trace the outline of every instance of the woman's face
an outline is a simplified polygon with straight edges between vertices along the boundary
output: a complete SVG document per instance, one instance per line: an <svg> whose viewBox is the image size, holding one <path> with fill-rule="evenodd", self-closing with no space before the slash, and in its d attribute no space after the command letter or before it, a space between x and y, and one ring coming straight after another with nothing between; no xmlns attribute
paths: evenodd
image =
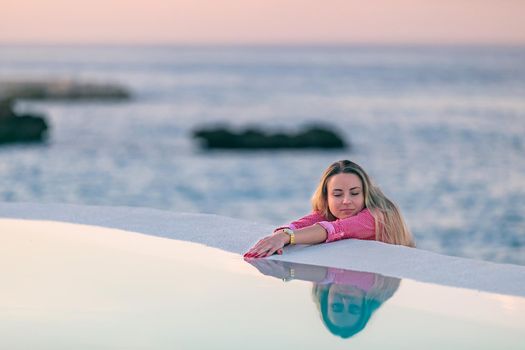
<svg viewBox="0 0 525 350"><path fill-rule="evenodd" d="M327 316L332 323L340 327L353 327L363 316L364 308L363 308L365 292L354 286L340 285L333 284L330 288L328 296L328 312Z"/></svg>
<svg viewBox="0 0 525 350"><path fill-rule="evenodd" d="M358 214L364 207L363 185L361 179L356 175L352 173L341 173L331 176L328 180L327 185L328 207L333 216L334 216L338 219L343 219Z"/></svg>

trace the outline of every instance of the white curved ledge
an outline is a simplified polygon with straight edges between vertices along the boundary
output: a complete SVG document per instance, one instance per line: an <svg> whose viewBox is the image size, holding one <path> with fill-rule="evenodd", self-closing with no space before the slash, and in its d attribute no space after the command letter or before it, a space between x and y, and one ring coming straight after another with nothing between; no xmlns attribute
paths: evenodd
<svg viewBox="0 0 525 350"><path fill-rule="evenodd" d="M313 246L296 246L285 249L284 255L271 257L273 259L379 273L400 278L407 278L419 281L457 287L473 289L495 293L525 296L525 266L495 263L442 255L422 250L390 245L377 242L354 240L346 240L338 242ZM0 203L0 217L17 219L58 221L120 229L169 238L200 243L235 253L242 254L260 237L271 232L273 226L208 214L176 213L153 209L130 207L102 207L58 204Z"/></svg>

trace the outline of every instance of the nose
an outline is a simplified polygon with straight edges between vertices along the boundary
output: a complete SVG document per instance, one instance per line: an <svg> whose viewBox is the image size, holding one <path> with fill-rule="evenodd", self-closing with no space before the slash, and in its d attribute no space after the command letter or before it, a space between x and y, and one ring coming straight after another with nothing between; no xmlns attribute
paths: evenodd
<svg viewBox="0 0 525 350"><path fill-rule="evenodd" d="M347 195L344 195L343 200L343 204L349 204L351 201L351 196L349 194L345 194Z"/></svg>

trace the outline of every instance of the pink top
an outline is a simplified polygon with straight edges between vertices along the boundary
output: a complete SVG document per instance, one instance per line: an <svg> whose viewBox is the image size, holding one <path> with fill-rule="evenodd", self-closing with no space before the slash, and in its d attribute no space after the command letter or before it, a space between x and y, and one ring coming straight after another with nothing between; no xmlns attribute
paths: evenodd
<svg viewBox="0 0 525 350"><path fill-rule="evenodd" d="M328 284L332 283L342 285L347 285L356 287L366 292L370 291L373 287L375 282L375 273L354 271L335 268L330 268L329 266L325 279L318 284Z"/></svg>
<svg viewBox="0 0 525 350"><path fill-rule="evenodd" d="M330 221L323 215L318 212L314 212L295 221L286 226L275 229L277 230L286 227L288 227L293 230L302 228L317 224L321 225L327 231L327 238L326 242L330 242L350 238L369 240L375 240L375 222L374 218L368 209L366 208L356 214L356 215L342 219L338 219L334 221Z"/></svg>

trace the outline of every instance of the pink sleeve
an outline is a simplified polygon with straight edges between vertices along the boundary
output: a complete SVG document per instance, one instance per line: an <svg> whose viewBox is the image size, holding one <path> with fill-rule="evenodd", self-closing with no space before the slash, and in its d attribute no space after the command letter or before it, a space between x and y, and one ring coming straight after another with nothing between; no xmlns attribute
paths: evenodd
<svg viewBox="0 0 525 350"><path fill-rule="evenodd" d="M317 212L312 212L312 213L301 218L293 222L286 226L279 227L274 230L274 232L281 229L285 228L289 228L293 230L294 230L310 226L316 223L317 223L328 220L323 215Z"/></svg>
<svg viewBox="0 0 525 350"><path fill-rule="evenodd" d="M375 221L372 215L368 209L365 209L355 215L344 219L340 219L333 221L322 221L317 223L327 230L327 238L326 242L336 241L342 239L352 238L370 240L375 240Z"/></svg>

